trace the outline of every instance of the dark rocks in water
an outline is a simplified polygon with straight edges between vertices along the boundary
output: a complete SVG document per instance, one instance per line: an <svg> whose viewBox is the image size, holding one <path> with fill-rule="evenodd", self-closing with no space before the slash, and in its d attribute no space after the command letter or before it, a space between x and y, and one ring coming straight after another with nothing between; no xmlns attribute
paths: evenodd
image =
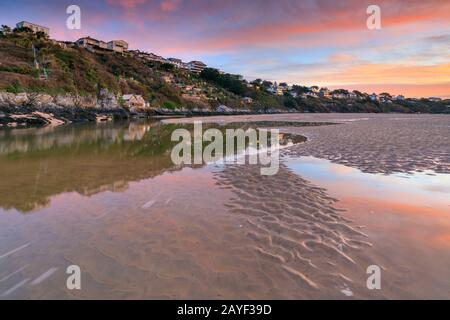
<svg viewBox="0 0 450 320"><path fill-rule="evenodd" d="M45 126L51 124L94 122L99 118L127 119L130 115L124 109L120 108L109 109L105 108L91 108L71 107L71 108L55 106L43 106L39 107L23 106L0 106L0 127L24 127Z"/></svg>

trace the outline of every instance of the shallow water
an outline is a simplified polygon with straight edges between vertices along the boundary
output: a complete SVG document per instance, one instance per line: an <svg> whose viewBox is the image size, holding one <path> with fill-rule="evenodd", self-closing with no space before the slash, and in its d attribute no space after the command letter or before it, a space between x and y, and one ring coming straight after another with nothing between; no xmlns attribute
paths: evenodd
<svg viewBox="0 0 450 320"><path fill-rule="evenodd" d="M0 131L0 299L71 299L75 298L176 299L251 299L446 298L450 298L450 209L449 140L450 116L297 115L235 117L220 119L221 126L233 118L236 122L259 121L297 121L341 124L308 127L282 123L269 123L283 131L308 137L308 141L283 150L280 170L276 176L261 176L258 165L213 165L182 168L172 164L170 135L180 120L165 124L156 122L111 123L24 130ZM366 269L370 264L382 267L382 289L373 291L366 288ZM66 286L66 267L78 264L82 277L82 290L69 290Z"/></svg>

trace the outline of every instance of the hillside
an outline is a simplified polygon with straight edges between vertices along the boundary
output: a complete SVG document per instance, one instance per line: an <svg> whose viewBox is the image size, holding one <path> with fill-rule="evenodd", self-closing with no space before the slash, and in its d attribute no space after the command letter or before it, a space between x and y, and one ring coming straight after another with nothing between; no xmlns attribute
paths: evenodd
<svg viewBox="0 0 450 320"><path fill-rule="evenodd" d="M370 100L367 94L354 99L337 99L314 97L306 97L307 87L293 86L291 90L278 94L271 92L272 83L261 80L249 83L240 76L222 73L215 69L207 68L200 74L195 74L183 69L178 69L169 64L153 61L144 61L131 56L114 53L93 53L83 48L71 47L63 47L55 41L27 31L16 31L0 36L0 92L38 94L80 97L82 101L97 101L106 91L119 107L123 106L122 95L127 94L141 95L149 105L144 111L155 110L198 110L223 110L225 105L227 110L254 112L293 111L304 112L410 112L449 113L449 101L408 100L385 103ZM36 58L41 70L35 69L33 47L36 48ZM93 102L79 105L97 105ZM29 98L27 104L32 104Z"/></svg>
<svg viewBox="0 0 450 320"><path fill-rule="evenodd" d="M28 92L46 93L51 95L62 94L71 94L83 96L97 95L101 89L105 89L117 96L125 94L137 94L142 95L152 108L158 108L165 107L169 109L182 106L186 108L207 108L221 104L227 104L233 107L241 106L239 97L216 86L205 83L197 76L181 70L176 70L160 63L144 63L134 58L115 54L94 54L82 48L64 48L46 39L38 39L34 34L26 33L8 35L0 39L0 91L5 91L13 93ZM42 79L40 72L34 68L34 62L32 44L37 48L37 58L41 65L46 71L48 79ZM185 91L186 87L195 87L197 95Z"/></svg>

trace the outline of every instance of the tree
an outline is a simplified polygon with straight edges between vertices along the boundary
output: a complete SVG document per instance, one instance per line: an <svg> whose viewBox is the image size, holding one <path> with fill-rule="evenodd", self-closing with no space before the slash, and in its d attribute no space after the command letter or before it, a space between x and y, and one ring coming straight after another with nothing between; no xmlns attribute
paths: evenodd
<svg viewBox="0 0 450 320"><path fill-rule="evenodd" d="M11 28L10 27L6 25L2 25L2 30L3 34L7 34L11 32Z"/></svg>
<svg viewBox="0 0 450 320"><path fill-rule="evenodd" d="M250 83L255 86L260 86L262 82L262 80L260 79L256 79Z"/></svg>
<svg viewBox="0 0 450 320"><path fill-rule="evenodd" d="M161 69L165 71L173 71L174 69L174 65L169 63L165 63L161 64Z"/></svg>
<svg viewBox="0 0 450 320"><path fill-rule="evenodd" d="M285 101L284 102L284 106L287 108L291 109L295 109L299 106L298 105L295 99L291 97L286 97Z"/></svg>
<svg viewBox="0 0 450 320"><path fill-rule="evenodd" d="M19 27L21 28L16 28L12 31L15 33L23 33L21 32L28 33L33 33L33 30L27 27Z"/></svg>
<svg viewBox="0 0 450 320"><path fill-rule="evenodd" d="M43 39L47 38L47 35L43 32L40 31L36 33L37 40L38 39Z"/></svg>
<svg viewBox="0 0 450 320"><path fill-rule="evenodd" d="M337 89L333 91L333 93L338 94L347 94L349 93L348 90L342 89Z"/></svg>
<svg viewBox="0 0 450 320"><path fill-rule="evenodd" d="M265 80L262 82L262 86L265 88L269 88L273 86L273 83L270 81Z"/></svg>
<svg viewBox="0 0 450 320"><path fill-rule="evenodd" d="M293 84L292 91L293 91L300 95L300 94L309 92L309 88L304 86L294 85Z"/></svg>

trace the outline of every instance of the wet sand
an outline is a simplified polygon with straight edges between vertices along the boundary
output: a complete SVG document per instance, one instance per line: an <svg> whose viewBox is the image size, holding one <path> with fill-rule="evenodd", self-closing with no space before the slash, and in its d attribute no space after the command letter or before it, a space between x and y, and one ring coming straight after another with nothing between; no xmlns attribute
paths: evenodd
<svg viewBox="0 0 450 320"><path fill-rule="evenodd" d="M450 298L450 250L446 250L450 232L450 211L445 203L438 203L432 192L409 206L401 207L383 191L383 185L393 185L392 181L375 181L381 190L364 189L356 180L357 174L350 171L347 186L337 185L319 176L310 175L310 171L296 171L291 162L308 157L327 160L331 164L342 165L335 170L354 170L370 176L380 176L400 173L409 176L413 172L424 171L424 180L429 173L448 179L450 159L450 117L417 115L408 116L386 115L308 115L304 114L222 117L202 119L215 122L269 121L334 122L338 125L306 127L285 126L281 131L307 136L307 142L282 150L282 163L276 176L261 176L258 165L215 165L194 169L190 168L143 177L127 182L127 187L120 190L100 190L92 195L71 191L52 195L45 206L25 215L14 208L0 210L0 299L32 298L37 299L113 299L341 299ZM70 291L65 286L65 268L71 264L78 264L82 271L82 291ZM383 290L370 291L366 288L367 267L374 264L382 267ZM342 177L319 167L320 174L342 181ZM355 198L358 192L351 192L351 186L367 191L364 197ZM169 119L167 123L192 122L199 119ZM414 196L415 190L404 190L403 197ZM425 243L418 230L434 240ZM449 192L443 183L440 194Z"/></svg>

